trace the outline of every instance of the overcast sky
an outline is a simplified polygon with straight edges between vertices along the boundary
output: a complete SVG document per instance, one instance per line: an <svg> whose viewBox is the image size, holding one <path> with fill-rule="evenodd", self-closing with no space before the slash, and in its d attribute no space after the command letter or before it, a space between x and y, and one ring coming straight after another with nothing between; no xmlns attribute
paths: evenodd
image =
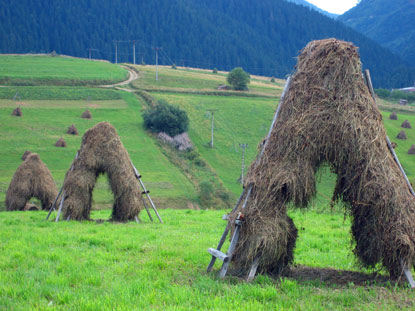
<svg viewBox="0 0 415 311"><path fill-rule="evenodd" d="M341 14L347 11L356 5L359 1L357 0L307 0L308 2L313 4L322 9L331 13Z"/></svg>

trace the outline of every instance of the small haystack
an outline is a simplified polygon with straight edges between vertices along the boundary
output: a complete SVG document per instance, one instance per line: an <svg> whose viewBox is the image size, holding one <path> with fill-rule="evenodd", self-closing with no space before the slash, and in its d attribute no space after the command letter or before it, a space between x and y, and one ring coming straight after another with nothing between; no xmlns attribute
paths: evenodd
<svg viewBox="0 0 415 311"><path fill-rule="evenodd" d="M62 138L60 138L57 142L56 140L55 146L58 147L66 147L67 145L64 139Z"/></svg>
<svg viewBox="0 0 415 311"><path fill-rule="evenodd" d="M107 122L103 122L98 124L84 134L81 147L77 158L72 163L73 169L67 172L63 187L65 198L63 209L65 219L69 218L72 220L84 220L89 219L92 205L92 194L97 178L100 174L107 173L109 181L114 197L114 202L112 214L112 220L123 222L133 220L139 213L142 208L142 197L139 183L135 176L130 160L129 156L113 126Z"/></svg>
<svg viewBox="0 0 415 311"><path fill-rule="evenodd" d="M413 155L415 154L415 146L413 143L408 151L408 154Z"/></svg>
<svg viewBox="0 0 415 311"><path fill-rule="evenodd" d="M90 119L92 118L92 116L89 110L88 109L86 110L82 113L81 118Z"/></svg>
<svg viewBox="0 0 415 311"><path fill-rule="evenodd" d="M411 126L409 121L407 120L406 120L402 123L401 127L404 128L411 129Z"/></svg>
<svg viewBox="0 0 415 311"><path fill-rule="evenodd" d="M23 154L21 158L24 162L25 161L27 157L31 154L32 154L32 152L28 150L26 150Z"/></svg>
<svg viewBox="0 0 415 311"><path fill-rule="evenodd" d="M38 154L32 152L19 167L13 177L6 194L6 209L10 211L17 210L24 210L28 201L33 197L39 199L42 203L42 209L50 209L51 206L57 194L56 186L50 172L46 166L41 160Z"/></svg>
<svg viewBox="0 0 415 311"><path fill-rule="evenodd" d="M380 112L364 82L357 48L352 44L333 39L309 42L298 58L297 70L287 91L279 114L262 157L251 165L244 185L245 189L252 189L245 210L241 210L241 204L230 216L229 221L233 224L240 211L245 217L232 261L235 271L246 273L257 255L259 259L258 272L277 274L293 261L293 252L298 232L287 212L288 206L307 207L316 193L316 174L319 166L328 164L337 177L333 200L343 200L352 220L352 234L355 246L354 253L363 265L372 267L381 262L394 278L402 273L401 261L410 265L415 263L415 201L387 145L387 139Z"/></svg>
<svg viewBox="0 0 415 311"><path fill-rule="evenodd" d="M80 134L78 132L78 131L74 125L72 124L69 128L68 126L67 134L76 135Z"/></svg>
<svg viewBox="0 0 415 311"><path fill-rule="evenodd" d="M403 131L403 130L399 132L396 138L399 139L404 140L408 139L407 138L405 131Z"/></svg>
<svg viewBox="0 0 415 311"><path fill-rule="evenodd" d="M393 111L390 115L389 119L394 120L398 120L398 117L396 113L394 112Z"/></svg>
<svg viewBox="0 0 415 311"><path fill-rule="evenodd" d="M31 203L26 203L26 204L23 210L26 211L37 211L40 209L37 206Z"/></svg>
<svg viewBox="0 0 415 311"><path fill-rule="evenodd" d="M21 117L22 115L22 111L20 107L18 107L14 109L12 113L12 116L16 116Z"/></svg>

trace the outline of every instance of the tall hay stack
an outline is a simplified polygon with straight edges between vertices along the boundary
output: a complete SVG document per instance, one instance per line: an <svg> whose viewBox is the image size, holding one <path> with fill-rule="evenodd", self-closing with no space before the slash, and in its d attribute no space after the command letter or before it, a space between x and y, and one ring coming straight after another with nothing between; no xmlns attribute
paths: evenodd
<svg viewBox="0 0 415 311"><path fill-rule="evenodd" d="M309 42L298 58L297 70L293 77L263 156L251 165L244 185L246 189L252 186L252 192L244 212L240 207L230 215L230 223L234 222L239 212L244 213L244 223L241 228L240 237L233 259L234 269L246 273L256 256L260 255L258 271L272 274L279 273L292 262L297 230L287 213L288 206L307 207L310 201L316 194L316 172L321 165L328 163L337 177L333 198L344 202L352 219L352 235L355 242L354 253L364 266L373 267L379 262L388 269L392 277L398 277L402 271L401 261L413 265L415 257L415 201L409 190L404 178L388 148L386 135L381 115L363 80L357 48L351 44L333 39Z"/></svg>
<svg viewBox="0 0 415 311"><path fill-rule="evenodd" d="M15 172L6 194L6 208L8 211L19 210L24 210L27 202L33 197L38 198L42 203L42 209L50 209L51 206L57 194L56 186L50 172L46 166L41 160L38 154L31 152Z"/></svg>
<svg viewBox="0 0 415 311"><path fill-rule="evenodd" d="M73 169L68 171L66 175L63 187L65 198L63 208L65 220L69 217L72 220L86 220L90 218L90 213L92 205L92 194L97 178L100 174L107 173L111 188L114 195L114 202L112 214L112 220L124 222L134 220L142 208L142 200L140 186L136 178L127 152L113 126L106 122L102 122L90 129L84 134L78 156L72 163Z"/></svg>

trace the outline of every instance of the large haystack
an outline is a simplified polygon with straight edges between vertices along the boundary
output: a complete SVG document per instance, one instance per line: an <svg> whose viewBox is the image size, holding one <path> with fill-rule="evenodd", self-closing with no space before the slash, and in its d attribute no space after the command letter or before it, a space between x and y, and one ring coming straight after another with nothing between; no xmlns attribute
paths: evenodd
<svg viewBox="0 0 415 311"><path fill-rule="evenodd" d="M111 188L114 195L114 202L112 215L112 219L118 221L125 221L134 220L142 208L142 200L140 186L135 176L128 154L123 145L113 126L107 122L103 122L98 124L84 134L80 151L79 150L78 158L74 160L72 171L68 171L66 175L63 187L65 198L63 209L65 219L78 220L89 219L90 215L92 200L92 194L97 178L100 174L107 173Z"/></svg>
<svg viewBox="0 0 415 311"><path fill-rule="evenodd" d="M38 154L32 152L18 168L13 177L6 194L6 209L10 211L15 210L24 210L27 202L33 197L39 199L42 203L42 209L50 209L51 206L57 194L56 186L50 172L46 166L41 160Z"/></svg>
<svg viewBox="0 0 415 311"><path fill-rule="evenodd" d="M411 129L411 126L409 121L407 120L405 120L401 125L402 129L403 128Z"/></svg>
<svg viewBox="0 0 415 311"><path fill-rule="evenodd" d="M381 115L364 82L357 48L351 44L333 39L310 42L299 55L297 68L262 157L251 165L244 185L246 189L252 188L252 194L243 213L245 219L233 259L234 268L245 273L256 256L260 255L258 272L278 273L292 261L297 232L295 225L287 214L287 206L306 207L316 193L316 172L321 165L328 162L332 171L338 175L333 199L344 201L352 218L352 233L355 244L354 253L365 266L373 267L380 262L388 269L394 278L402 272L401 260L412 265L415 261L415 201L387 146L387 141ZM232 223L240 211L240 207L229 216Z"/></svg>
<svg viewBox="0 0 415 311"><path fill-rule="evenodd" d="M398 120L398 117L396 113L394 112L393 111L390 115L389 119L392 120Z"/></svg>
<svg viewBox="0 0 415 311"><path fill-rule="evenodd" d="M92 115L88 109L86 110L82 113L81 118L90 119L92 118Z"/></svg>
<svg viewBox="0 0 415 311"><path fill-rule="evenodd" d="M22 115L22 111L20 107L18 107L14 109L12 113L12 116L16 116L21 117Z"/></svg>
<svg viewBox="0 0 415 311"><path fill-rule="evenodd" d="M57 147L66 147L67 145L64 139L63 138L60 138L59 140L58 138L58 142L57 140L54 145Z"/></svg>
<svg viewBox="0 0 415 311"><path fill-rule="evenodd" d="M68 127L67 132L69 134L73 135L77 135L79 134L78 131L74 125L72 123L72 125Z"/></svg>
<svg viewBox="0 0 415 311"><path fill-rule="evenodd" d="M23 154L21 158L24 162L25 161L27 157L31 154L33 153L29 150L26 150Z"/></svg>
<svg viewBox="0 0 415 311"><path fill-rule="evenodd" d="M396 138L399 139L404 140L408 139L407 138L405 131L403 131L403 130L399 132Z"/></svg>

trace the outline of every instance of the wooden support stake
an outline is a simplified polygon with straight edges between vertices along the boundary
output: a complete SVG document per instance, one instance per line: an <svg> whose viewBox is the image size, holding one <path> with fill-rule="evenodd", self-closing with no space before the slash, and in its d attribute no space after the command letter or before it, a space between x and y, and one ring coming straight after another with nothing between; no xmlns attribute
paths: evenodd
<svg viewBox="0 0 415 311"><path fill-rule="evenodd" d="M251 282L254 278L256 274L257 269L259 265L259 263L260 255L257 255L256 258L255 258L248 275L246 280L247 282Z"/></svg>
<svg viewBox="0 0 415 311"><path fill-rule="evenodd" d="M65 198L65 191L63 191L61 200L57 216L55 220L55 222L58 222L59 220L63 205Z"/></svg>

